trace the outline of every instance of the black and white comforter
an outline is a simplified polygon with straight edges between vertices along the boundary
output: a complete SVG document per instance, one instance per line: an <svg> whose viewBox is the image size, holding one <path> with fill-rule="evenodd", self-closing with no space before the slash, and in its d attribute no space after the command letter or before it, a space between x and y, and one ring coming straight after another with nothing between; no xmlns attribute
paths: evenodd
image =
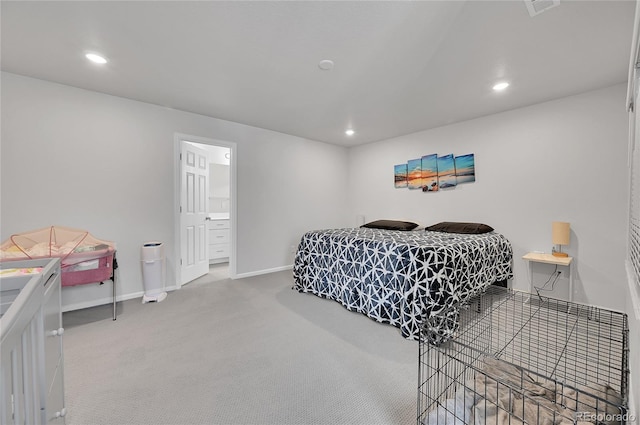
<svg viewBox="0 0 640 425"><path fill-rule="evenodd" d="M510 242L503 236L495 232L478 235L457 234L425 231L395 231L361 228L310 231L302 237L295 258L293 272L295 284L293 288L301 292L308 292L340 302L348 309L365 314L371 318L400 328L403 337L418 340L422 323L428 320L429 326L435 333L431 332L429 337L436 345L449 339L457 329L459 306L481 292L489 285L512 277L512 250Z"/></svg>

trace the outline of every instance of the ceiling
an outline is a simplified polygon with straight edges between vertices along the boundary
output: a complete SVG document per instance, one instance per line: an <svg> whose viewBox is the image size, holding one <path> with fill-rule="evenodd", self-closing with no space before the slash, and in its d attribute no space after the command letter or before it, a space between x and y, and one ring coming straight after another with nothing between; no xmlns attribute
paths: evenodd
<svg viewBox="0 0 640 425"><path fill-rule="evenodd" d="M524 1L254 1L1 1L1 68L6 71L290 134L319 141L348 146L369 143L619 83L627 80L635 1L562 1L559 5L531 18ZM85 52L100 52L110 61L101 67L85 60ZM494 92L491 87L501 79L512 85L503 92ZM321 70L317 64L326 58L334 62L333 70ZM355 136L344 135L346 128L354 128Z"/></svg>

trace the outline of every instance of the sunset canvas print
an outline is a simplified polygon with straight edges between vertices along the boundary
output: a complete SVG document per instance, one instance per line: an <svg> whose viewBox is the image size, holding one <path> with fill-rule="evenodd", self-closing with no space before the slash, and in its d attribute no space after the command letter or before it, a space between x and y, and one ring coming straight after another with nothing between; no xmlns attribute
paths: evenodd
<svg viewBox="0 0 640 425"><path fill-rule="evenodd" d="M424 192L431 191L438 191L438 173L437 154L432 154L430 155L426 155L422 157L421 162L422 189Z"/></svg>
<svg viewBox="0 0 640 425"><path fill-rule="evenodd" d="M394 174L395 188L406 188L408 183L407 180L407 164L400 164L394 166Z"/></svg>
<svg viewBox="0 0 640 425"><path fill-rule="evenodd" d="M413 159L408 161L408 189L420 189L422 186L421 161L421 159Z"/></svg>
<svg viewBox="0 0 640 425"><path fill-rule="evenodd" d="M455 157L455 163L457 182L458 184L463 183L475 182L475 165L474 154L468 154Z"/></svg>
<svg viewBox="0 0 640 425"><path fill-rule="evenodd" d="M444 156L438 156L437 160L438 172L438 180L440 189L455 187L457 183L456 176L456 172L454 158L453 154L449 154Z"/></svg>

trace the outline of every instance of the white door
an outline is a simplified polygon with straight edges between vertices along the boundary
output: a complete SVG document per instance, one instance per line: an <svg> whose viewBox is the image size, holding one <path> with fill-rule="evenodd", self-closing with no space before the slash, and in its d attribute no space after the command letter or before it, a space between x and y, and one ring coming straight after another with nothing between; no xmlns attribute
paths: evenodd
<svg viewBox="0 0 640 425"><path fill-rule="evenodd" d="M180 141L180 178L181 182L180 199L180 207L181 281L181 286L209 272L207 217L208 208L209 162L206 150L197 147L185 141Z"/></svg>

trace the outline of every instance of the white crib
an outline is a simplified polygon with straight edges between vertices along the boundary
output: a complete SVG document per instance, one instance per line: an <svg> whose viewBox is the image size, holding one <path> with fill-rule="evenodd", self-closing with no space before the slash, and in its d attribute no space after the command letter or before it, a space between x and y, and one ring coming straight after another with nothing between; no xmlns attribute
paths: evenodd
<svg viewBox="0 0 640 425"><path fill-rule="evenodd" d="M64 404L63 363L62 337L63 333L61 311L61 272L59 259L33 260L4 262L0 266L0 424L64 424L66 412Z"/></svg>

